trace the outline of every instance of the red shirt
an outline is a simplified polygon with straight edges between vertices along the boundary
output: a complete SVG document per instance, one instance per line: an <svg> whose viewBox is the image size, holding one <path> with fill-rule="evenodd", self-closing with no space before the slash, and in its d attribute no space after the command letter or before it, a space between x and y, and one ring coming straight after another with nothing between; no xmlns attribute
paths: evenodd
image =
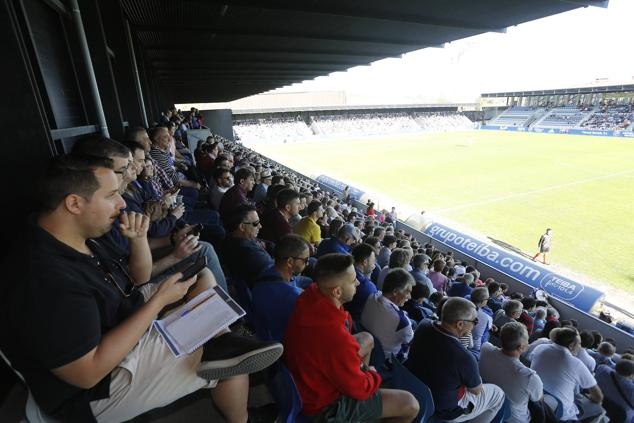
<svg viewBox="0 0 634 423"><path fill-rule="evenodd" d="M358 354L359 345L350 332L352 321L349 314L342 307L338 308L325 296L320 292L317 284L313 283L298 297L286 330L284 342L286 363L293 376L303 402L303 412L308 415L315 415L342 395L361 400L367 399L380 387L381 377L376 371L361 369L362 361Z"/></svg>

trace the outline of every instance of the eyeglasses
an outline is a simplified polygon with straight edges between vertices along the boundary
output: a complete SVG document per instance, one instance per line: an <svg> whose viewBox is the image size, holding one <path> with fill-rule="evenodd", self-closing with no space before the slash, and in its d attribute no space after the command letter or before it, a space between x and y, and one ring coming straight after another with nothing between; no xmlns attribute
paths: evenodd
<svg viewBox="0 0 634 423"><path fill-rule="evenodd" d="M132 295L136 288L132 278L125 267L118 260L109 258L104 252L102 248L98 242L94 240L90 240L91 251L92 251L97 261L97 264L104 274L106 281L114 285L124 298L127 298ZM114 275L114 271L111 265L113 265L124 275L127 280L127 284L123 284L130 287L126 292L117 281Z"/></svg>
<svg viewBox="0 0 634 423"><path fill-rule="evenodd" d="M303 261L305 265L307 265L309 261L309 259L310 257L303 258L301 257L289 257L295 260L299 260Z"/></svg>
<svg viewBox="0 0 634 423"><path fill-rule="evenodd" d="M115 174L120 175L124 175L122 174L126 173L130 166L130 164L129 164L124 168L122 168L122 169L118 171L114 171Z"/></svg>
<svg viewBox="0 0 634 423"><path fill-rule="evenodd" d="M248 224L253 226L256 227L260 225L260 220L256 220L258 221L250 222L240 222L243 224Z"/></svg>
<svg viewBox="0 0 634 423"><path fill-rule="evenodd" d="M461 319L461 321L465 322L469 322L473 324L474 326L478 324L478 319L476 318L472 320L467 320Z"/></svg>

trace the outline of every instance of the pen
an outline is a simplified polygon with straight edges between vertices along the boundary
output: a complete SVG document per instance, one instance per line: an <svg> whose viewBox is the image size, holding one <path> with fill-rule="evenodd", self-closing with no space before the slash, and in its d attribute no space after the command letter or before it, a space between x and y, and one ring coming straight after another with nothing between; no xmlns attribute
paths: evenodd
<svg viewBox="0 0 634 423"><path fill-rule="evenodd" d="M205 302L209 299L213 297L216 293L214 290L210 295L197 303L190 308L184 311L180 316L181 317L185 316L186 315L193 310Z"/></svg>

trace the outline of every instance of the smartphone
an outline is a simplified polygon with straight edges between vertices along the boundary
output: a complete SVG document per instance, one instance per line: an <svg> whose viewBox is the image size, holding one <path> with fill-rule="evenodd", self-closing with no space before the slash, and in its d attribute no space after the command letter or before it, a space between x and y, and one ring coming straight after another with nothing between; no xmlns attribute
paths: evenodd
<svg viewBox="0 0 634 423"><path fill-rule="evenodd" d="M189 267L182 271L183 276L179 281L181 282L189 279L196 275L204 269L207 265L207 259L204 255L197 260Z"/></svg>
<svg viewBox="0 0 634 423"><path fill-rule="evenodd" d="M200 233L204 227L204 225L202 224L198 224L194 226L186 233L186 236L192 235L195 236L199 236Z"/></svg>

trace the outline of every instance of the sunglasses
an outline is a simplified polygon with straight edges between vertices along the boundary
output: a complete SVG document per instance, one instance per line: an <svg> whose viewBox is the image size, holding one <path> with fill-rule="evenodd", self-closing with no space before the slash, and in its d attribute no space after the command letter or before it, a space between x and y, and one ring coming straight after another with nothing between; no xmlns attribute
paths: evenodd
<svg viewBox="0 0 634 423"><path fill-rule="evenodd" d="M243 224L247 224L251 225L255 227L259 226L260 222L260 220L256 220L258 221L250 222L240 222Z"/></svg>

